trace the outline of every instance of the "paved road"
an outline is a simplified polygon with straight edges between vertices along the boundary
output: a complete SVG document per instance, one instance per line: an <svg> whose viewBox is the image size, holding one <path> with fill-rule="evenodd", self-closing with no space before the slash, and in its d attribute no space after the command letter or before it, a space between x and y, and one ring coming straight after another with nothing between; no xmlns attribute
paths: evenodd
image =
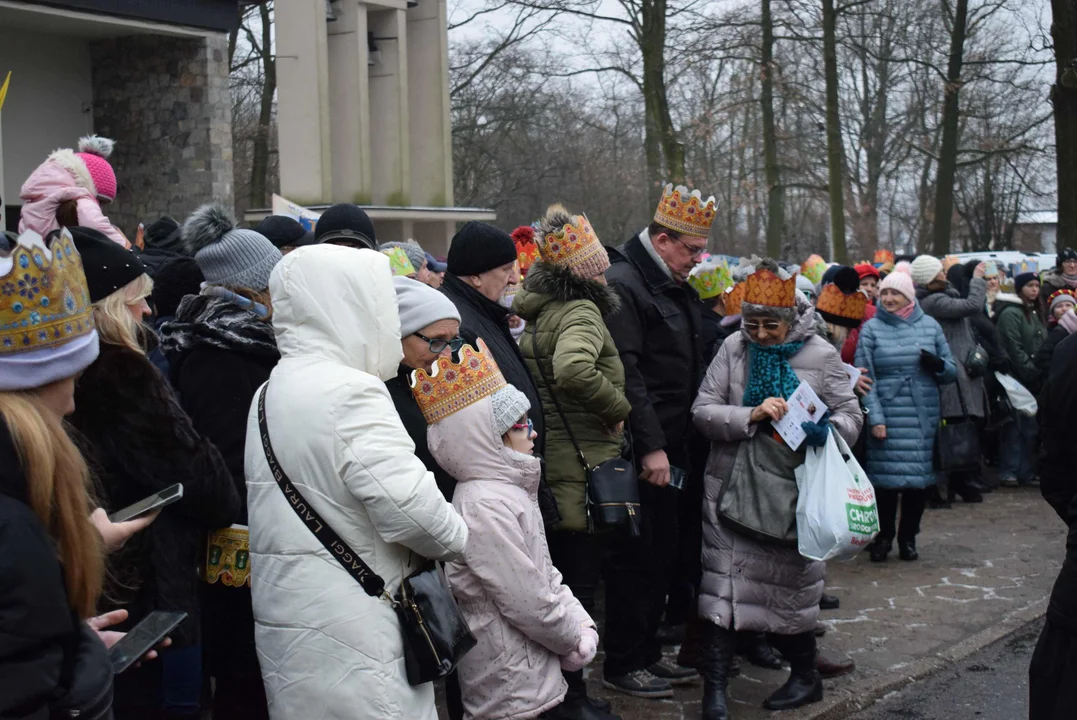
<svg viewBox="0 0 1077 720"><path fill-rule="evenodd" d="M911 685L887 697L871 708L853 716L857 720L1020 720L1027 717L1028 667L1043 621L1037 621L1015 634L983 649L952 668L922 682Z"/></svg>

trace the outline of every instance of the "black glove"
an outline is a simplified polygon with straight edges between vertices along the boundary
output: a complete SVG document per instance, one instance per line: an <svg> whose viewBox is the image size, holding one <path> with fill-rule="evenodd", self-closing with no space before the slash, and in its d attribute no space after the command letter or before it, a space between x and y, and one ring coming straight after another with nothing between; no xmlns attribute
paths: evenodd
<svg viewBox="0 0 1077 720"><path fill-rule="evenodd" d="M921 350L920 355L920 366L927 372L936 375L942 373L945 369L945 362L938 356L925 350Z"/></svg>

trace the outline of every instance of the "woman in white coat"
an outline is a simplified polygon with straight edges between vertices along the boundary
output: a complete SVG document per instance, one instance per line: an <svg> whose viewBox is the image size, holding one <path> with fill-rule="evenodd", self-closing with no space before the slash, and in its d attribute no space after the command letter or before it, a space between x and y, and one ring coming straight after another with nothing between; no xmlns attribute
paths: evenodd
<svg viewBox="0 0 1077 720"><path fill-rule="evenodd" d="M373 251L322 245L297 249L277 265L269 280L274 329L282 359L271 374L265 402L269 437L280 465L314 510L384 581L389 594L395 594L402 579L418 568L425 558L448 560L464 550L468 528L437 488L433 476L414 455L414 447L396 412L383 381L395 376L402 356L397 302L387 257ZM255 637L272 720L354 720L396 718L435 720L433 684L412 687L407 683L400 626L387 599L369 596L301 521L270 473L260 439L256 397L248 420L246 461Z"/></svg>

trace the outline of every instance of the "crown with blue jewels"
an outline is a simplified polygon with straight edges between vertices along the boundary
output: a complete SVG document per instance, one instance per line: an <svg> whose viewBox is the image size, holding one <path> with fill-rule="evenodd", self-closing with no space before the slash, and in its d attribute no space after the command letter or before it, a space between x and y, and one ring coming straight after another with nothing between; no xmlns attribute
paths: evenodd
<svg viewBox="0 0 1077 720"><path fill-rule="evenodd" d="M66 229L51 232L45 239L33 231L25 231L7 254L0 253L0 356L59 346L95 331L93 313L81 260L71 235Z"/></svg>

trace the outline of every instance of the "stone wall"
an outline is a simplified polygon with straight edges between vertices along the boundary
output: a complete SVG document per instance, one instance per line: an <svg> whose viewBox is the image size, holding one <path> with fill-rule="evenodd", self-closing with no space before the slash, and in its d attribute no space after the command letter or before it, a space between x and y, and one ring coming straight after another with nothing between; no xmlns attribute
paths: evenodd
<svg viewBox="0 0 1077 720"><path fill-rule="evenodd" d="M190 211L213 198L233 206L231 107L228 83L227 37L223 35L203 40L160 36L133 36L92 42L94 131L117 142L111 161L118 179L117 200L106 209L109 219L133 239L138 222L149 222L166 213L181 221Z"/></svg>

